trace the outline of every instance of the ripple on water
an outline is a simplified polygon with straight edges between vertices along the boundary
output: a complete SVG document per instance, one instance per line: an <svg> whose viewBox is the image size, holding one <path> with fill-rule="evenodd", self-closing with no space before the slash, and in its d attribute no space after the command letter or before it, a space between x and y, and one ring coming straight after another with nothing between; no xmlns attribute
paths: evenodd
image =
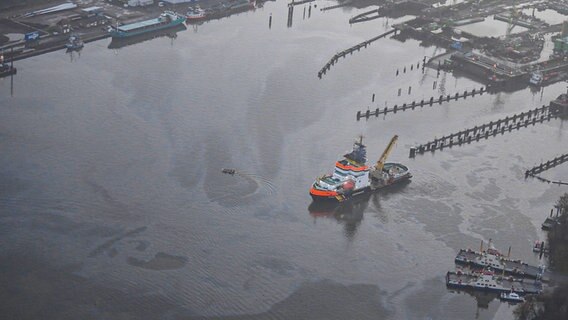
<svg viewBox="0 0 568 320"><path fill-rule="evenodd" d="M344 285L327 280L315 282L303 284L287 298L275 304L267 311L262 313L225 316L205 317L194 317L190 319L230 319L234 320L247 319L322 319L331 320L356 319L360 320L373 319L387 319L394 313L386 307L386 293L376 285L362 284Z"/></svg>
<svg viewBox="0 0 568 320"><path fill-rule="evenodd" d="M276 187L270 180L258 174L255 174L242 171L236 171L235 175L230 175L219 172L215 178L222 182L206 191L210 201L215 202L226 207L232 207L236 205L247 203L254 200L259 196L268 196L276 194Z"/></svg>
<svg viewBox="0 0 568 320"><path fill-rule="evenodd" d="M129 265L145 269L158 271L163 270L170 270L179 269L183 267L187 263L188 259L187 257L171 255L163 252L158 252L153 258L147 261L139 259L132 257L128 257L127 261Z"/></svg>

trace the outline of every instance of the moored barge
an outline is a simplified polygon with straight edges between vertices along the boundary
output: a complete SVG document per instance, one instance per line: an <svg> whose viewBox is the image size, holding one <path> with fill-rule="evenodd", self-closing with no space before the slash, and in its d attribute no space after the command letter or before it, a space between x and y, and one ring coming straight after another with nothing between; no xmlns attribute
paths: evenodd
<svg viewBox="0 0 568 320"><path fill-rule="evenodd" d="M110 27L110 33L111 37L116 38L125 38L160 30L180 25L186 20L186 17L171 11L166 11L157 18L124 25L112 27Z"/></svg>
<svg viewBox="0 0 568 320"><path fill-rule="evenodd" d="M446 275L446 286L451 288L466 289L495 292L500 293L516 293L521 295L528 294L539 294L542 290L542 283L535 279L522 279L513 278L513 276L499 276L489 270L484 270L483 272L477 273L468 273L448 271Z"/></svg>
<svg viewBox="0 0 568 320"><path fill-rule="evenodd" d="M546 271L544 266L532 266L520 260L514 260L502 255L501 253L492 247L490 241L490 247L485 251L476 251L469 249L460 249L454 261L459 264L470 265L479 268L486 268L488 267L498 271L503 271L507 274L523 277L546 280L550 277L548 271Z"/></svg>

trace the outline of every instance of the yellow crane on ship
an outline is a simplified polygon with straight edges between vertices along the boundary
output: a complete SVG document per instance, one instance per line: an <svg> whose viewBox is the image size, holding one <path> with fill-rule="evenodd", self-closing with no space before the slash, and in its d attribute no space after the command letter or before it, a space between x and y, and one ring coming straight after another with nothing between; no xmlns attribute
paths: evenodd
<svg viewBox="0 0 568 320"><path fill-rule="evenodd" d="M383 170L385 162L387 158L392 151L398 139L398 135L394 135L386 148L383 152L383 153L375 165L375 169L380 172Z"/></svg>

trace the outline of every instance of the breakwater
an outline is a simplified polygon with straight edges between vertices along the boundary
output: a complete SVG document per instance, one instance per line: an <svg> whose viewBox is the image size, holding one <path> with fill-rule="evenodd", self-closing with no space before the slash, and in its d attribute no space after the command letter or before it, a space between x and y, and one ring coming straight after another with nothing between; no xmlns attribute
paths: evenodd
<svg viewBox="0 0 568 320"><path fill-rule="evenodd" d="M420 145L410 148L410 158L414 158L416 154L422 154L429 151L432 152L446 148L451 148L451 147L478 141L481 139L487 139L491 136L495 136L500 133L509 132L547 121L559 117L557 113L551 111L550 106L544 106L501 119L470 128L438 138Z"/></svg>
<svg viewBox="0 0 568 320"><path fill-rule="evenodd" d="M362 48L365 48L373 42L394 33L395 35L397 31L396 29L391 29L391 30L370 39L362 42L354 46L340 52L334 55L318 72L318 77L321 79L324 74L331 69L331 66L338 62L339 58L345 58L348 54L352 54L354 51L358 51Z"/></svg>
<svg viewBox="0 0 568 320"><path fill-rule="evenodd" d="M485 87L481 87L481 88L468 91L467 90L462 93L456 93L453 95L441 95L438 97L433 97L433 96L429 99L423 99L420 101L413 101L410 103L404 103L400 106L396 104L390 108L386 107L382 108L376 108L375 110L357 111L356 118L358 122L362 117L368 119L371 117L377 117L382 114L385 115L389 113L393 113L402 112L409 110L415 110L417 107L432 106L435 104L441 104L444 102L449 102L453 100L465 99L469 96L470 97L474 97L477 95L483 95L486 91ZM409 87L409 91L412 89Z"/></svg>
<svg viewBox="0 0 568 320"><path fill-rule="evenodd" d="M568 184L567 182L553 181L537 176L541 173L555 167L568 161L568 154L564 154L533 167L525 171L525 177L534 177L544 182L556 184L564 184L564 185Z"/></svg>

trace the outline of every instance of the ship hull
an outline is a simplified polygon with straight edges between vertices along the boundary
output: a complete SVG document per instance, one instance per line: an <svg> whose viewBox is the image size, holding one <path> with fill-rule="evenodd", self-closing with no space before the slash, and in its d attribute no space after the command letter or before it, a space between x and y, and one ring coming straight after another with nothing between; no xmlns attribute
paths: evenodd
<svg viewBox="0 0 568 320"><path fill-rule="evenodd" d="M310 195L314 202L318 202L337 203L345 201L354 198L358 198L364 195L370 194L389 187L403 183L408 181L413 177L409 172L408 174L393 180L389 183L382 186L376 188L366 187L359 189L355 190L349 194L335 195L331 195L315 194L310 190Z"/></svg>
<svg viewBox="0 0 568 320"><path fill-rule="evenodd" d="M333 195L325 195L315 194L311 191L310 190L310 195L315 202L323 202L338 203L352 198L371 193L372 191L370 187L367 187L356 190L349 194Z"/></svg>

